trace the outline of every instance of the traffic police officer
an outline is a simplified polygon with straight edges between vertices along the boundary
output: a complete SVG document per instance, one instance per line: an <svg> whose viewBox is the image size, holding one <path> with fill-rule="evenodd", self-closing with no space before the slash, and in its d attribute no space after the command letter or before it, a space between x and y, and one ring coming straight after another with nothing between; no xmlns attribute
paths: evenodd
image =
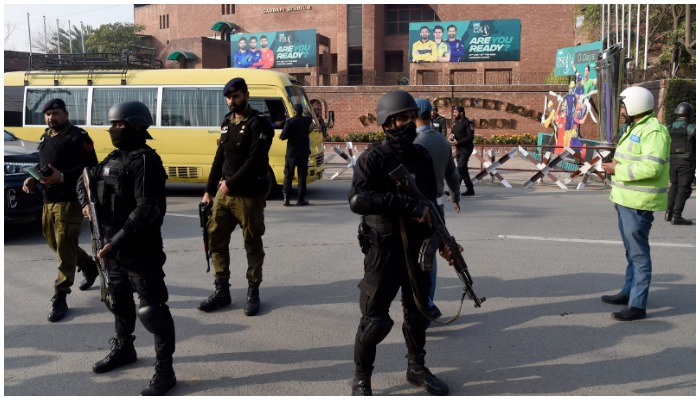
<svg viewBox="0 0 700 400"><path fill-rule="evenodd" d="M398 191L397 185L388 174L403 163L415 177L416 183L427 199L436 199L435 175L429 153L423 148L413 144L416 134L415 120L418 108L413 97L405 91L393 91L381 96L377 106L377 122L386 133L386 140L361 154L354 168L352 187L349 193L349 203L352 211L363 216L363 228L368 227L367 242L361 244L366 254L364 260L364 277L359 284L360 294L359 304L362 315L355 338L354 351L355 373L352 389L352 395L372 395L371 376L374 366L377 345L390 333L393 323L389 315L389 308L400 287L404 318L402 329L408 351L407 382L422 387L432 394L448 394L449 387L425 367L425 333L430 321L420 310L416 301L426 305L431 282L430 273L418 268L418 249L429 232L430 217L427 205ZM408 244L405 249L402 239L401 225L405 226ZM414 293L411 276L415 276L414 283L418 293ZM407 258L414 261L407 265Z"/></svg>
<svg viewBox="0 0 700 400"><path fill-rule="evenodd" d="M155 373L148 386L140 395L162 395L176 385L172 356L175 349L175 332L173 320L167 304L168 292L164 279L163 266L166 260L161 233L161 228L166 211L165 183L167 178L161 159L155 151L146 144L146 139L152 139L147 129L153 122L150 110L141 102L132 101L115 104L109 111L108 120L112 123L109 132L113 145L117 148L89 172L95 184L97 204L107 243L97 254L100 258L107 259L107 268L111 284L108 290L107 307L115 316L116 337L110 340L113 348L106 357L93 365L93 373L103 373L136 361L133 334L137 317L148 331L154 335L156 359ZM78 180L77 189L84 216L90 217L89 207L83 180ZM133 296L134 291L138 294L140 304L137 312Z"/></svg>
<svg viewBox="0 0 700 400"><path fill-rule="evenodd" d="M79 290L87 290L94 282L98 274L94 260L78 245L82 221L82 217L75 191L75 185L84 167L91 167L97 164L93 142L86 131L70 123L65 103L62 99L53 99L45 103L42 111L48 126L41 138L38 146L40 157L40 167L47 169L40 181L44 199L42 222L42 232L49 246L58 256L58 276L54 283L54 294L48 320L54 322L61 320L68 310L66 297L71 291L77 265L84 275L84 279L79 285ZM37 183L36 178L30 177L24 181L23 190L28 193L33 192Z"/></svg>
<svg viewBox="0 0 700 400"><path fill-rule="evenodd" d="M670 173L670 180L671 184L668 195L668 208L665 215L665 220L670 221L674 225L692 225L693 222L682 217L686 200L690 197L692 190L691 186L694 179L696 162L695 135L696 125L690 122L694 110L692 105L686 102L680 102L674 111L678 118L668 128L671 138Z"/></svg>
<svg viewBox="0 0 700 400"><path fill-rule="evenodd" d="M244 313L248 316L256 315L260 307L259 286L262 281L262 268L265 255L262 238L265 231L264 217L265 197L269 183L267 173L269 166L268 154L274 135L274 129L261 113L250 107L247 84L243 78L234 78L225 85L223 93L230 111L222 122L220 143L217 149L202 202L209 204L213 202L212 215L208 222L209 244L215 271L215 292L198 305L199 310L209 312L231 304L231 298L229 289L230 269L229 245L231 234L237 225L241 226L248 263L246 275L248 282L247 302L244 307Z"/></svg>
<svg viewBox="0 0 700 400"><path fill-rule="evenodd" d="M621 114L625 117L627 126L617 145L613 161L601 164L605 172L611 175L611 187L610 199L615 205L618 217L618 225L621 235L627 261L624 284L620 292L614 295L605 295L600 299L607 304L627 305L620 311L612 313L613 318L620 321L630 321L645 318L649 290L652 274L652 264L649 241L649 235L654 218L653 212L667 209L667 189L669 173L669 160L670 139L668 131L653 115L655 101L653 95L647 89L636 86L623 90L620 95L621 103Z"/></svg>

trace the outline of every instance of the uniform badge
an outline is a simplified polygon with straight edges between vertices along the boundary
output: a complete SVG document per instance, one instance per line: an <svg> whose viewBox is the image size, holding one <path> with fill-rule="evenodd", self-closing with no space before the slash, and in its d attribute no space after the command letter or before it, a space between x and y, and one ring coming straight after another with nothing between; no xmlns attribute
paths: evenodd
<svg viewBox="0 0 700 400"><path fill-rule="evenodd" d="M228 126L222 126L221 130L221 134L226 134L228 131Z"/></svg>
<svg viewBox="0 0 700 400"><path fill-rule="evenodd" d="M105 167L103 170L103 171L102 175L106 177L110 176L109 175L110 169L110 167Z"/></svg>
<svg viewBox="0 0 700 400"><path fill-rule="evenodd" d="M639 143L640 141L640 137L636 135L634 135L634 134L630 136L630 140L636 143Z"/></svg>

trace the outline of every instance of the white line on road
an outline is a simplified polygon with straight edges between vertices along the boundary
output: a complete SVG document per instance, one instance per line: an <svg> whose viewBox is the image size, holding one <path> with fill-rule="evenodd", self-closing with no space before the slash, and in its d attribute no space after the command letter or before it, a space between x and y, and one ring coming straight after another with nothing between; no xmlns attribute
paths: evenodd
<svg viewBox="0 0 700 400"><path fill-rule="evenodd" d="M192 218L199 218L199 216L197 215L188 214L172 213L166 213L167 216L183 217Z"/></svg>
<svg viewBox="0 0 700 400"><path fill-rule="evenodd" d="M607 244L622 245L622 241L604 240L582 239L563 238L549 237L527 236L505 235L498 235L499 238L504 239L526 240L547 241L569 242L595 244ZM695 248L695 245L689 244L667 243L657 243L651 242L650 246L667 247Z"/></svg>

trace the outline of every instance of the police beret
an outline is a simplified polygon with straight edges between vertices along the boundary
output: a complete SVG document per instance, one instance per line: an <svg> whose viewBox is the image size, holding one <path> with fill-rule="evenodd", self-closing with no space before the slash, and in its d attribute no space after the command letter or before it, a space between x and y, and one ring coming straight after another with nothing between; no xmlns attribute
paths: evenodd
<svg viewBox="0 0 700 400"><path fill-rule="evenodd" d="M460 106L456 106L455 105L454 110L459 112L461 113L464 113L465 110L464 107Z"/></svg>
<svg viewBox="0 0 700 400"><path fill-rule="evenodd" d="M52 99L45 103L41 113L45 113L49 110L60 109L67 112L65 102L61 99L55 98L57 99Z"/></svg>
<svg viewBox="0 0 700 400"><path fill-rule="evenodd" d="M237 77L230 80L225 86L223 91L223 95L226 96L230 95L239 90L247 91L247 85L244 79L239 77Z"/></svg>

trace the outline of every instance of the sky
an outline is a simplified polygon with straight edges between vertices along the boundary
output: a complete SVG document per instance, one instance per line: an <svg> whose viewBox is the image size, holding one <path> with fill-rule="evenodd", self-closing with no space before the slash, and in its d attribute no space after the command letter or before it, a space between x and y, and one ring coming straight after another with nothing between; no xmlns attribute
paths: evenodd
<svg viewBox="0 0 700 400"><path fill-rule="evenodd" d="M125 23L133 23L133 4L4 4L4 50L23 51L30 51L29 32L35 41L43 39L44 25L45 19L48 32L56 31L57 18L60 28L67 31L69 20L71 25L79 27L82 20L84 26L91 25L94 29L103 24L120 22Z"/></svg>

